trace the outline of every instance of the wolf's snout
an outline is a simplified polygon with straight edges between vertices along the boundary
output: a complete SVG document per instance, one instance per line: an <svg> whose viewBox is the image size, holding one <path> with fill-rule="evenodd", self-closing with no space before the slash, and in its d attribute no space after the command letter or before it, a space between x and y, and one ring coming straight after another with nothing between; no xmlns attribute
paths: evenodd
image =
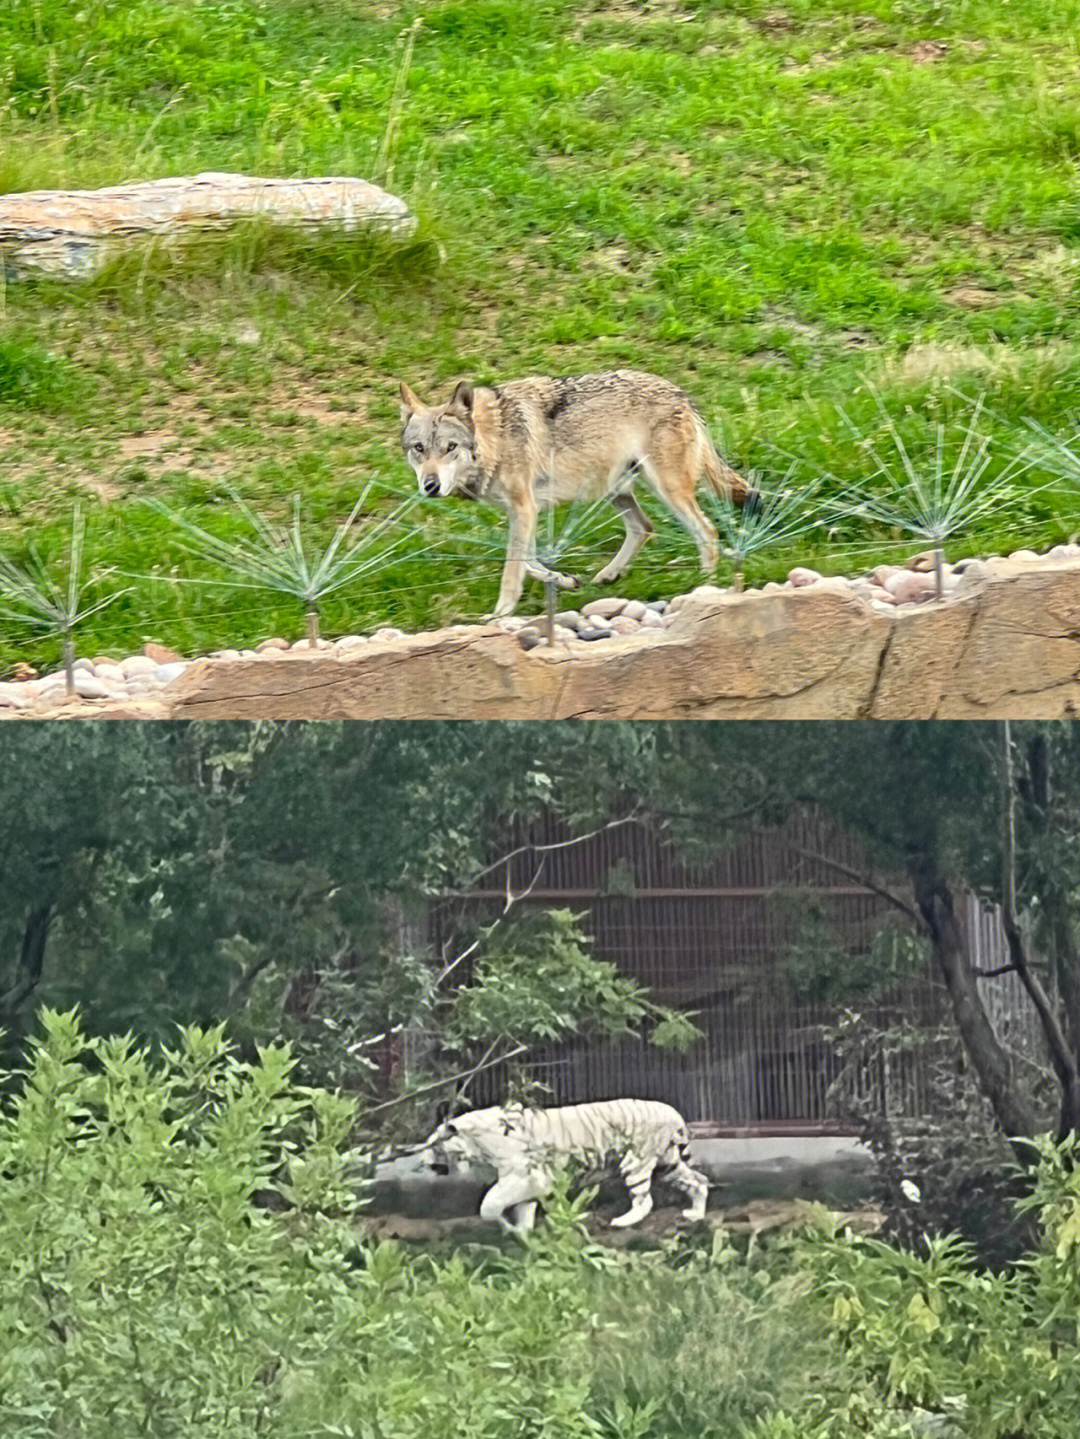
<svg viewBox="0 0 1080 1439"><path fill-rule="evenodd" d="M439 481L437 477L431 475L423 477L422 484L424 494L430 497L436 496L439 492Z"/></svg>

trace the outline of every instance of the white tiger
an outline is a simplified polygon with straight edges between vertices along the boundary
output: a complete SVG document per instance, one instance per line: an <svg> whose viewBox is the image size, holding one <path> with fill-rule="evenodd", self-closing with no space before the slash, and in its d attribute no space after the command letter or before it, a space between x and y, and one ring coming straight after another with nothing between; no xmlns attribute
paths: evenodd
<svg viewBox="0 0 1080 1439"><path fill-rule="evenodd" d="M556 1170L574 1158L593 1168L606 1167L615 1160L632 1198L628 1212L610 1221L615 1226L632 1226L652 1211L651 1179L657 1169L691 1198L684 1217L700 1221L705 1212L709 1184L704 1175L688 1166L689 1135L686 1123L674 1108L661 1102L637 1099L620 1099L548 1109L533 1109L520 1106L495 1107L466 1112L442 1123L424 1145L432 1151L430 1167L444 1175L459 1163L485 1162L497 1170L497 1182L483 1197L480 1216L521 1232L533 1227L538 1200L551 1190Z"/></svg>

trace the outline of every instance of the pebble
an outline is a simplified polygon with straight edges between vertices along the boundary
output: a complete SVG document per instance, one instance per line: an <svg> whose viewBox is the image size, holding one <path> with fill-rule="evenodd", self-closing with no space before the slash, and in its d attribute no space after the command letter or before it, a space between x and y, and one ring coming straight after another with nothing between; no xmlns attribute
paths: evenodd
<svg viewBox="0 0 1080 1439"><path fill-rule="evenodd" d="M377 630L372 634L371 639L378 641L387 641L405 638L405 632L394 627L384 627Z"/></svg>
<svg viewBox="0 0 1080 1439"><path fill-rule="evenodd" d="M290 648L290 642L282 637L271 637L259 643L255 648L257 653L264 653L275 650L285 650Z"/></svg>
<svg viewBox="0 0 1080 1439"><path fill-rule="evenodd" d="M935 580L933 574L906 570L890 576L883 588L898 604L920 602L933 598L935 594Z"/></svg>
<svg viewBox="0 0 1080 1439"><path fill-rule="evenodd" d="M142 653L159 665L182 662L184 657L176 651L167 646L153 642L149 642L143 645Z"/></svg>
<svg viewBox="0 0 1080 1439"><path fill-rule="evenodd" d="M629 602L624 599L612 596L597 599L588 603L581 607L581 614L591 620L597 618L611 618L621 613Z"/></svg>
<svg viewBox="0 0 1080 1439"><path fill-rule="evenodd" d="M167 685L180 676L187 669L187 662L181 660L173 663L159 664L156 671L156 678L161 685Z"/></svg>
<svg viewBox="0 0 1080 1439"><path fill-rule="evenodd" d="M641 621L647 611L647 607L642 601L632 600L627 602L620 613L620 617L632 620Z"/></svg>
<svg viewBox="0 0 1080 1439"><path fill-rule="evenodd" d="M789 573L787 578L791 585L797 588L805 587L813 584L822 579L821 574L814 570L802 567L795 567Z"/></svg>
<svg viewBox="0 0 1080 1439"><path fill-rule="evenodd" d="M871 573L870 578L871 583L876 586L884 587L889 579L894 575L901 572L896 566L888 565L880 565Z"/></svg>
<svg viewBox="0 0 1080 1439"><path fill-rule="evenodd" d="M75 693L84 698L105 698L109 696L110 690L109 686L97 678L92 671L79 670L75 672L74 679Z"/></svg>
<svg viewBox="0 0 1080 1439"><path fill-rule="evenodd" d="M345 653L361 647L367 643L367 637L360 635L349 635L341 638L334 642L334 648L340 652Z"/></svg>
<svg viewBox="0 0 1080 1439"><path fill-rule="evenodd" d="M929 550L917 554L909 558L906 562L905 568L919 573L926 573L933 572L935 568L935 551Z"/></svg>
<svg viewBox="0 0 1080 1439"><path fill-rule="evenodd" d="M154 661L143 655L135 655L122 660L120 667L126 680L141 674L152 674L156 668Z"/></svg>

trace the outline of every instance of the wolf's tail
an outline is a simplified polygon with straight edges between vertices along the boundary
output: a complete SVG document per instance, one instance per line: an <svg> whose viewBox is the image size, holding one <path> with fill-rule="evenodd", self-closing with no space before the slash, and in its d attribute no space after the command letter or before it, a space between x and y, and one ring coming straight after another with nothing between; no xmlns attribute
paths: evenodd
<svg viewBox="0 0 1080 1439"><path fill-rule="evenodd" d="M744 477L729 465L719 456L702 424L701 431L703 469L707 480L719 498L729 498L737 505L755 504L758 494Z"/></svg>

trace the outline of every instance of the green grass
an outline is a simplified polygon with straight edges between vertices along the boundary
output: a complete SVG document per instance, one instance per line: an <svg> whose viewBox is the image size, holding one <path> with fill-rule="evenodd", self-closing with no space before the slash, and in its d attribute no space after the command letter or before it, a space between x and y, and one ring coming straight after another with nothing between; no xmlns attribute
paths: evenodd
<svg viewBox="0 0 1080 1439"><path fill-rule="evenodd" d="M301 630L291 606L168 581L198 572L165 520L141 501L154 497L228 536L243 532L228 491L277 524L289 518L295 493L314 528L345 520L368 479L412 485L397 447L397 380L437 397L465 373L481 382L618 365L651 368L688 388L736 464L782 476L788 455L853 485L868 472L836 404L866 429L878 425L877 396L916 452L985 389L1002 468L1026 417L1069 435L1080 373L1079 0L788 0L482 0L429 4L324 0L8 0L0 14L0 191L95 185L214 169L285 175L361 174L405 197L422 220L418 237L404 246L372 239L310 241L256 227L200 248L138 247L92 283L0 280L0 550L20 563L30 540L60 558L76 498L88 503L87 555L133 590L86 624L83 649L119 653L153 638L192 652ZM478 561L466 505L420 506L417 553L336 597L323 615L326 633L389 622L408 629L482 615L493 606L501 565L496 545ZM1000 505L948 552L1006 549L1061 538L1077 527L1080 502L1035 474L1002 487ZM794 561L833 571L903 553L900 531L822 530L750 560L747 584L778 577ZM646 547L619 591L647 598L697 583L693 543L666 523L671 542ZM4 628L0 660L54 661L50 644ZM409 25L423 16L399 104L394 99ZM616 546L610 531L582 569L591 575ZM530 585L521 610L539 610L542 591Z"/></svg>

